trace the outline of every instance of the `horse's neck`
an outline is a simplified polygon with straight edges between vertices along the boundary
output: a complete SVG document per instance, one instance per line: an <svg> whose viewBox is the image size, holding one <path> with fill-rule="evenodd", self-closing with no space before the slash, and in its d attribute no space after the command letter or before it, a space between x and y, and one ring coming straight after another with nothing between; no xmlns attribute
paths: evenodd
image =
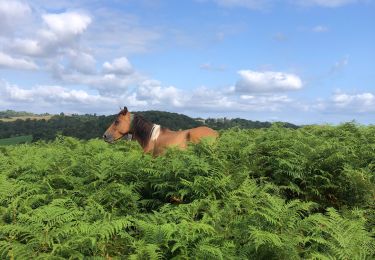
<svg viewBox="0 0 375 260"><path fill-rule="evenodd" d="M149 138L148 142L144 142L144 139L143 141L135 131L134 133L134 137L142 147L144 149L148 149L150 146L150 144L154 143L158 138L160 136L161 130L161 126L156 124L153 124L153 126L149 134Z"/></svg>

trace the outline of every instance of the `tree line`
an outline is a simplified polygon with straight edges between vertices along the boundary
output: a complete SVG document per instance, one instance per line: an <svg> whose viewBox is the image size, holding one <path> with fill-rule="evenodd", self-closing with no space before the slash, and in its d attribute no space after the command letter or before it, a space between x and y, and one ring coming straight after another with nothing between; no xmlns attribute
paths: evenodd
<svg viewBox="0 0 375 260"><path fill-rule="evenodd" d="M43 119L29 119L23 120L19 119L9 122L0 121L0 139L18 136L29 135L33 135L33 141L44 140L54 140L57 135L61 135L74 137L85 140L101 137L105 130L113 121L116 115L111 115L107 116L94 114L76 115L65 115L63 113L54 116L50 120ZM180 114L161 111L143 111L134 113L140 114L153 123L159 124L172 130L186 129L206 125L217 130L235 127L251 129L252 128L267 128L271 126L271 122L264 122L254 121L236 118L237 119L213 119L199 120ZM291 124L285 123L286 127L296 128L297 126ZM8 116L16 114L5 111L4 115Z"/></svg>

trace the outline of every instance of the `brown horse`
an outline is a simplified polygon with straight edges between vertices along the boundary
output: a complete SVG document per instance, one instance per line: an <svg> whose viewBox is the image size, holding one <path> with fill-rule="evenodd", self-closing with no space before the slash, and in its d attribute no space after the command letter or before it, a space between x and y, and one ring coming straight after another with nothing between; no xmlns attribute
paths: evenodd
<svg viewBox="0 0 375 260"><path fill-rule="evenodd" d="M154 124L148 121L140 115L130 113L125 106L117 116L115 120L104 133L103 138L106 142L112 143L121 138L127 134L132 134L132 138L138 141L145 153L150 153L156 156L160 155L167 147L176 146L183 149L187 147L188 142L198 143L203 137L210 137L215 138L219 135L216 131L210 128L203 126L186 130L177 131L173 131L156 124Z"/></svg>

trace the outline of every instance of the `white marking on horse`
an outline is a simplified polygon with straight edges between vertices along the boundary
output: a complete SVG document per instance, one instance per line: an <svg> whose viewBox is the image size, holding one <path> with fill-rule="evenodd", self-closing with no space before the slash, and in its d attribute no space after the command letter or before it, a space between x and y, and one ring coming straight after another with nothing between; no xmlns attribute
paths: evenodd
<svg viewBox="0 0 375 260"><path fill-rule="evenodd" d="M151 129L151 134L150 141L156 141L158 138L160 134L160 129L161 129L160 125L154 124L152 130Z"/></svg>

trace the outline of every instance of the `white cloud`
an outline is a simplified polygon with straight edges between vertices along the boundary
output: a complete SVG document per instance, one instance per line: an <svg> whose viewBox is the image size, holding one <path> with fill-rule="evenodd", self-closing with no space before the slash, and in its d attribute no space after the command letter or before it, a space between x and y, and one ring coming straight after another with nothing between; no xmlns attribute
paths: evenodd
<svg viewBox="0 0 375 260"><path fill-rule="evenodd" d="M81 90L69 89L59 86L39 86L29 89L21 88L15 85L12 85L4 81L0 81L0 86L2 94L2 99L4 96L6 101L15 102L42 102L54 104L56 105L61 104L72 104L79 103L88 105L93 103L114 101L109 98L97 95L93 95L89 94L85 91Z"/></svg>
<svg viewBox="0 0 375 260"><path fill-rule="evenodd" d="M318 25L312 28L313 33L314 32L319 33L328 32L329 28L328 30L328 27L322 25Z"/></svg>
<svg viewBox="0 0 375 260"><path fill-rule="evenodd" d="M206 111L222 111L231 110L234 108L240 111L242 110L237 101L237 98L233 96L231 98L231 93L228 93L227 89L213 89L203 86L192 91L192 94L189 95L189 98L185 106L193 110Z"/></svg>
<svg viewBox="0 0 375 260"><path fill-rule="evenodd" d="M37 69L38 67L34 62L30 61L20 58L14 58L2 52L0 52L0 67L14 69L23 69L30 70Z"/></svg>
<svg viewBox="0 0 375 260"><path fill-rule="evenodd" d="M96 69L96 62L90 54L73 52L70 56L72 56L68 65L64 65L64 63L57 63L53 64L52 69L54 77L66 84L84 85L98 91L101 95L110 96L118 96L128 92L129 87L134 87L148 79L145 76L133 69L129 61L124 57L115 60L111 63L107 62L104 63L102 68Z"/></svg>
<svg viewBox="0 0 375 260"><path fill-rule="evenodd" d="M66 112L95 112L100 111L100 112L113 110L121 104L120 99L113 98L90 94L84 90L74 89L70 89L59 86L36 86L30 89L22 88L16 85L13 85L2 80L0 80L0 109L16 108L31 111L50 112L54 113L63 111Z"/></svg>
<svg viewBox="0 0 375 260"><path fill-rule="evenodd" d="M337 109L341 110L357 112L362 113L371 112L375 112L375 95L371 93L367 92L363 93L354 94L340 93L335 93L331 99L334 107Z"/></svg>
<svg viewBox="0 0 375 260"><path fill-rule="evenodd" d="M188 92L172 86L162 86L161 82L153 80L148 80L140 84L136 92L136 96L137 100L146 101L147 107L158 108L166 110L173 108L173 110L188 111L211 112L221 112L268 111L278 111L292 103L292 99L291 99L285 95L254 95L250 99L244 96L238 96L234 94L230 87L227 89L214 89L202 86Z"/></svg>
<svg viewBox="0 0 375 260"><path fill-rule="evenodd" d="M11 33L17 25L31 13L31 8L25 3L19 1L13 0L1 0L0 3L0 15L1 19L0 26L0 35L4 33Z"/></svg>
<svg viewBox="0 0 375 260"><path fill-rule="evenodd" d="M63 12L65 13L53 14L46 14L42 16L42 18L50 30L52 32L57 35L65 37L73 35L78 35L83 33L91 22L91 18L86 14L75 12Z"/></svg>
<svg viewBox="0 0 375 260"><path fill-rule="evenodd" d="M163 107L167 107L171 105L175 107L181 107L185 105L186 97L182 91L173 86L169 86L165 87L161 85L161 82L154 80L146 80L139 84L136 91L136 95L137 99L148 102L151 106L158 105L162 105Z"/></svg>
<svg viewBox="0 0 375 260"><path fill-rule="evenodd" d="M31 39L22 39L16 38L10 45L9 43L8 49L9 49L16 53L28 56L38 56L42 54L43 53L43 49L39 42L37 40Z"/></svg>
<svg viewBox="0 0 375 260"><path fill-rule="evenodd" d="M130 87L134 87L145 79L145 77L139 73L135 73L131 75L125 76L113 74L103 74L105 75L97 74L90 75L88 74L72 73L70 74L65 71L58 75L64 83L85 85L89 87L98 91L101 95L108 96L117 96L126 93Z"/></svg>
<svg viewBox="0 0 375 260"><path fill-rule="evenodd" d="M246 106L250 109L254 111L278 111L288 106L293 103L292 102L293 100L286 95L277 95L271 94L273 95L241 95L240 98Z"/></svg>
<svg viewBox="0 0 375 260"><path fill-rule="evenodd" d="M91 18L86 14L75 12L63 12L65 13L53 14L44 14L42 18L45 24L45 28L38 30L37 35L38 46L42 49L41 53L45 56L54 56L63 53L72 49L77 50L78 43L83 32L86 31L91 22Z"/></svg>
<svg viewBox="0 0 375 260"><path fill-rule="evenodd" d="M103 65L103 71L106 73L121 74L125 75L130 74L134 72L133 69L132 65L126 57L122 57L120 58L114 59L111 63L109 62L105 62Z"/></svg>
<svg viewBox="0 0 375 260"><path fill-rule="evenodd" d="M69 66L71 70L72 69L80 73L89 74L94 74L96 71L96 61L94 57L91 54L83 52L72 50L69 52L70 62Z"/></svg>
<svg viewBox="0 0 375 260"><path fill-rule="evenodd" d="M58 58L58 55L65 54L70 54L74 51L78 53L80 37L87 29L91 22L91 18L87 14L71 11L73 12L65 12L56 14L52 13L43 14L42 17L44 24L34 25L30 25L35 27L32 33L25 34L23 38L8 39L5 45L6 50L20 55L36 57L49 57Z"/></svg>
<svg viewBox="0 0 375 260"><path fill-rule="evenodd" d="M270 93L284 91L293 90L297 90L302 88L302 81L297 75L281 72L265 71L267 72L260 72L249 70L241 70L237 72L241 77L241 79L237 81L235 88L235 92L250 93Z"/></svg>
<svg viewBox="0 0 375 260"><path fill-rule="evenodd" d="M353 117L353 115L360 115L371 114L375 112L375 94L370 92L354 93L347 93L338 91L330 97L325 99L319 98L314 103L309 105L309 111L314 111L314 110L322 112L326 114L331 114L344 115L347 117Z"/></svg>

